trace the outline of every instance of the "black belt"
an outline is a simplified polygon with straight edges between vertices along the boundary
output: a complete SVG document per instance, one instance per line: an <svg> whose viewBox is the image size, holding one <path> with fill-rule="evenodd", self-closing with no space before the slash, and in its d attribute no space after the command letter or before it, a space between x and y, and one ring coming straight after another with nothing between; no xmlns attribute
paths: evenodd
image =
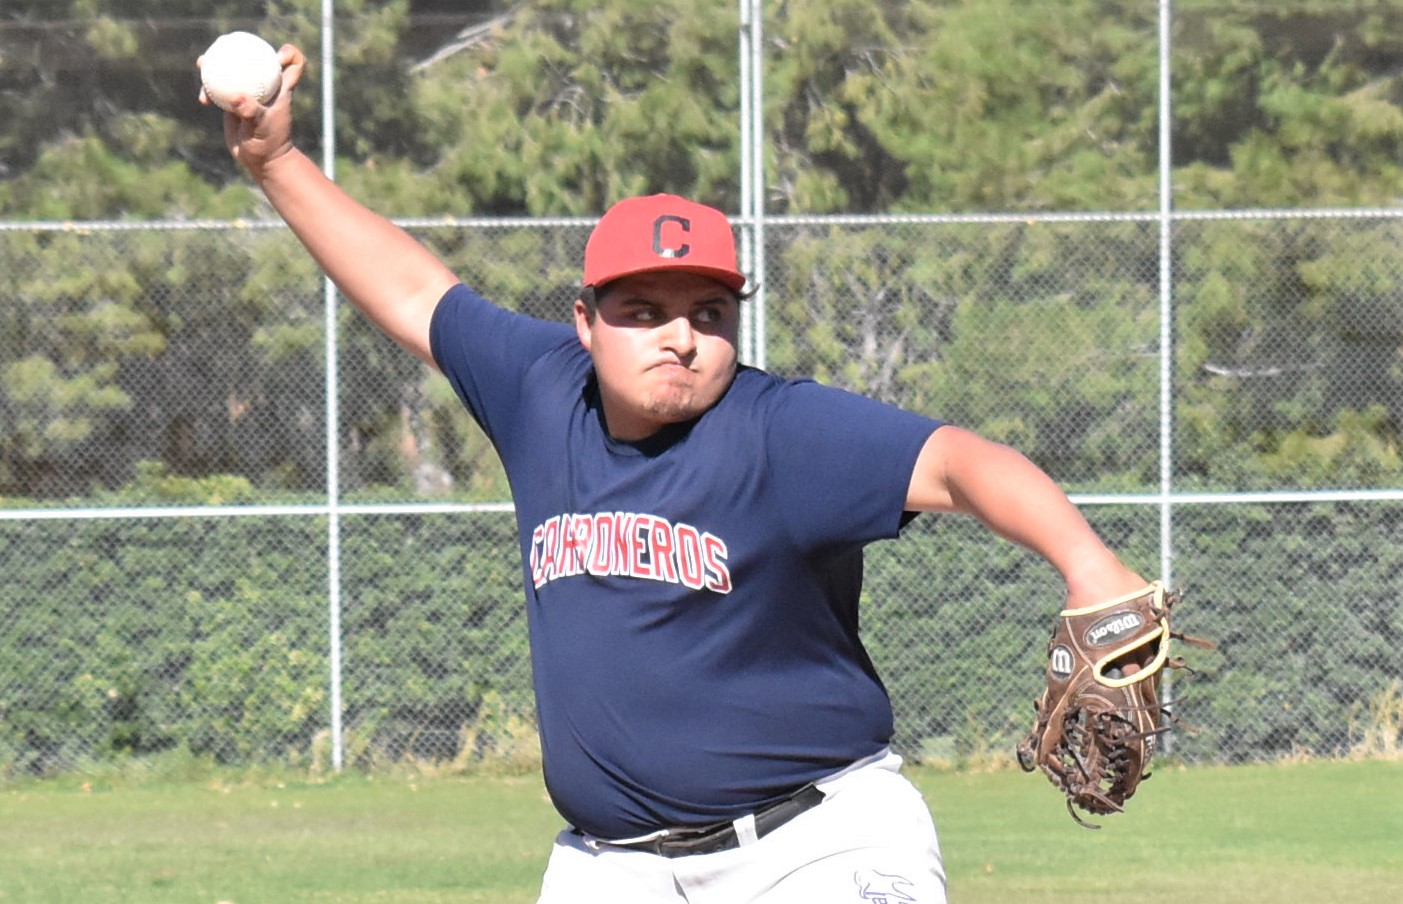
<svg viewBox="0 0 1403 904"><path fill-rule="evenodd" d="M610 843L614 846L646 851L670 858L719 852L739 847L740 841L732 821L702 827L668 829L662 837L623 844ZM825 794L811 783L785 798L753 813L756 838L764 837L802 813L820 804L824 800Z"/></svg>

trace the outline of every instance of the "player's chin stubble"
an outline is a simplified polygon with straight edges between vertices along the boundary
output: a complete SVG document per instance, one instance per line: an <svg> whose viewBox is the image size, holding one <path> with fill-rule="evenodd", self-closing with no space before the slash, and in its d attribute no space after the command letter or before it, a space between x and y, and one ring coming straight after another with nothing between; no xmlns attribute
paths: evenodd
<svg viewBox="0 0 1403 904"><path fill-rule="evenodd" d="M673 385L668 385L654 390L644 401L643 408L648 416L659 423L677 423L700 415L708 406L699 402L694 391L690 389Z"/></svg>
<svg viewBox="0 0 1403 904"><path fill-rule="evenodd" d="M651 388L643 401L643 410L658 423L677 423L700 416L719 399L725 384L712 385L712 381L706 380L694 373L674 375L662 380Z"/></svg>
<svg viewBox="0 0 1403 904"><path fill-rule="evenodd" d="M670 369L664 372L656 370L644 374L644 385L637 399L639 413L655 424L679 423L699 417L719 400L734 377L735 369L733 364L729 369L720 373L705 374L689 369Z"/></svg>

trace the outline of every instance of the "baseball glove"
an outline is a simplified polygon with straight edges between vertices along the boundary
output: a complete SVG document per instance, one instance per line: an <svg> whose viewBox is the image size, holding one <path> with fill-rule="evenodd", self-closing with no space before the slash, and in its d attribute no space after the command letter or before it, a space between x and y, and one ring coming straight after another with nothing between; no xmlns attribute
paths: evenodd
<svg viewBox="0 0 1403 904"><path fill-rule="evenodd" d="M1048 646L1047 689L1035 704L1035 727L1016 750L1021 768L1030 772L1039 767L1066 797L1068 811L1081 826L1100 828L1078 816L1078 809L1091 814L1119 813L1145 777L1160 734L1170 729L1161 719L1173 717L1160 703L1159 690L1164 667L1183 668L1183 660L1169 656L1170 638L1208 647L1213 644L1170 631L1170 610L1182 597L1156 581L1140 591L1096 606L1061 611Z"/></svg>

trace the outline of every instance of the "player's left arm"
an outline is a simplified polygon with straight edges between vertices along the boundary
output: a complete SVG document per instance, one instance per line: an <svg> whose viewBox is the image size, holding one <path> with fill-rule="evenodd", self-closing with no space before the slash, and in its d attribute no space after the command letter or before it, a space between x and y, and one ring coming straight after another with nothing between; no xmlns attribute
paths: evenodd
<svg viewBox="0 0 1403 904"><path fill-rule="evenodd" d="M933 432L923 446L912 473L906 501L907 511L952 512L976 517L999 536L1028 548L1048 561L1059 572L1067 585L1069 609L1094 604L1142 589L1148 583L1123 563L1093 530L1079 510L1048 475L1018 451L957 427L945 424Z"/></svg>

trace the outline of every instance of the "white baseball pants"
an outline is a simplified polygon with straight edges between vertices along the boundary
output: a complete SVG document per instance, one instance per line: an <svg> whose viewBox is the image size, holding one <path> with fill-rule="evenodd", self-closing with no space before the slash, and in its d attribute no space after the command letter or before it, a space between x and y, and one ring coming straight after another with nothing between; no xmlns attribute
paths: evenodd
<svg viewBox="0 0 1403 904"><path fill-rule="evenodd" d="M946 881L934 823L919 791L899 772L902 758L888 752L817 783L826 796L823 802L758 840L718 853L669 858L643 851L612 847L568 830L558 835L547 867L538 904L946 904Z"/></svg>

